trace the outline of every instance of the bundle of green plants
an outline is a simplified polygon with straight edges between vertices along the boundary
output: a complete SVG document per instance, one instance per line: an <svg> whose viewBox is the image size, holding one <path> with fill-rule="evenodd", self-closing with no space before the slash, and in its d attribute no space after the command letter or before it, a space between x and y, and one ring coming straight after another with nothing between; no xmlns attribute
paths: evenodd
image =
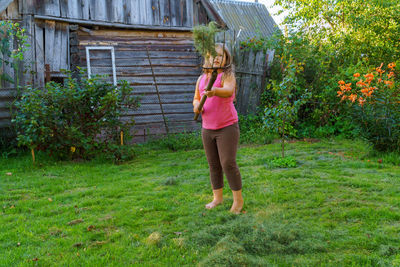
<svg viewBox="0 0 400 267"><path fill-rule="evenodd" d="M194 44L196 51L200 53L203 57L204 58L208 58L206 57L211 56L215 57L216 56L215 45L215 37L216 35L219 31L217 23L212 21L207 25L199 25L194 27L193 30L193 34Z"/></svg>
<svg viewBox="0 0 400 267"><path fill-rule="evenodd" d="M78 158L89 159L100 153L116 153L119 160L123 158L121 149L116 149L116 144L120 144L120 131L124 132L125 144L128 140L129 129L134 123L133 118L127 121L121 120L121 116L129 109L135 109L139 107L139 98L132 95L133 88L125 81L120 81L118 86L100 80L100 77L87 78L81 73L80 79L74 79L69 75L63 84L52 82L47 83L44 89L39 89L32 86L25 88L23 95L15 104L16 108L14 117L12 121L16 127L18 144L36 150L48 152L52 156L62 159L71 159Z"/></svg>

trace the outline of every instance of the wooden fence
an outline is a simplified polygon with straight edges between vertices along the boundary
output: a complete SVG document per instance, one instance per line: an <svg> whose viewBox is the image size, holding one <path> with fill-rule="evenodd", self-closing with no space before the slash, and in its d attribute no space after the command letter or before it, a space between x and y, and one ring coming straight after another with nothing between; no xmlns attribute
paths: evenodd
<svg viewBox="0 0 400 267"><path fill-rule="evenodd" d="M260 98L262 93L265 88L267 75L274 56L274 51L268 50L268 52L248 50L242 50L235 54L237 55L235 60L236 64L237 86L238 87L236 108L239 113L243 115L251 114L256 112L256 110L260 103Z"/></svg>

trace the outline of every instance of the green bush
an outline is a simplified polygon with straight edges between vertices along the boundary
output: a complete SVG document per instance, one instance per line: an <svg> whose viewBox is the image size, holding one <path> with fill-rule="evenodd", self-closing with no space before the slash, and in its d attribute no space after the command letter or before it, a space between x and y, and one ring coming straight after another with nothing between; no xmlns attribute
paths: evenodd
<svg viewBox="0 0 400 267"><path fill-rule="evenodd" d="M273 142L273 140L277 138L277 135L273 133L268 129L264 126L261 115L252 114L245 116L239 114L240 138L240 144L269 144Z"/></svg>
<svg viewBox="0 0 400 267"><path fill-rule="evenodd" d="M298 131L298 138L303 135L310 134L320 137L329 136L340 136L353 138L364 132L349 114L354 115L353 109L345 105L339 105L336 97L337 81L341 79L349 80L356 71L361 71L362 66L376 66L383 62L400 61L400 47L397 41L400 35L399 11L400 6L397 0L377 1L367 2L359 0L351 1L328 1L321 5L321 1L307 0L277 0L274 5L279 5L281 9L287 11L285 34L277 34L268 40L258 37L250 38L241 44L243 49L255 49L262 50L275 49L275 55L270 71L269 80L282 81L288 55L298 62L304 62L304 71L297 76L298 82L302 88L308 88L313 95L298 111L293 131ZM274 97L271 93L261 105L268 108L268 103L275 102ZM267 86L266 91L270 91Z"/></svg>
<svg viewBox="0 0 400 267"><path fill-rule="evenodd" d="M107 153L122 154L116 151L115 144L119 144L120 132L128 133L129 128L134 124L134 120L123 122L120 118L127 109L136 109L139 105L139 99L131 94L133 90L126 81L120 81L118 88L107 82L101 82L98 76L87 80L82 73L80 79L73 79L70 75L63 84L52 82L47 83L44 90L28 86L20 99L15 103L16 113L12 121L16 125L18 145L33 149L47 152L52 156L62 159L82 158L89 159L102 152ZM125 139L129 138L125 133ZM116 157L122 159L121 155Z"/></svg>
<svg viewBox="0 0 400 267"><path fill-rule="evenodd" d="M395 63L390 63L385 71L383 68L383 62L380 67L369 69L365 75L360 75L365 72L362 68L360 72L354 73L353 81L354 85L347 79L339 81L339 89L337 92L337 96L350 107L352 120L361 130L359 135L369 142L377 151L395 151L400 152L400 84L396 77Z"/></svg>

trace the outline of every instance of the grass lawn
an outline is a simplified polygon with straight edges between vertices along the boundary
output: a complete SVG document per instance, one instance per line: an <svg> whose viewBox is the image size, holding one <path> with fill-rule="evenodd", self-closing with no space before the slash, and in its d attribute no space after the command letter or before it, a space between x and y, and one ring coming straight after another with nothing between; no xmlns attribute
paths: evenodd
<svg viewBox="0 0 400 267"><path fill-rule="evenodd" d="M224 203L211 211L205 210L204 205L211 200L211 189L208 176L208 167L203 150L180 151L154 150L140 148L134 160L118 166L103 161L83 162L53 162L39 158L43 166L31 166L29 156L4 159L0 159L0 266L57 266L179 266L183 265L222 266L375 266L379 265L400 266L400 162L388 163L391 157L380 159L369 155L365 144L361 142L337 140L324 140L316 143L298 142L288 144L286 154L296 158L299 166L292 168L273 168L268 162L280 153L280 144L256 146L241 146L238 153L238 163L243 177L244 213L232 216L228 211L233 200L226 182Z"/></svg>

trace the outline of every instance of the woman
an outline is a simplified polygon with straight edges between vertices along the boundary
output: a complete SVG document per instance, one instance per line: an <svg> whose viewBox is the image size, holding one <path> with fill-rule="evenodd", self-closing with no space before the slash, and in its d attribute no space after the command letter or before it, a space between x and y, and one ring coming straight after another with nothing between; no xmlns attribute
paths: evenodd
<svg viewBox="0 0 400 267"><path fill-rule="evenodd" d="M218 69L218 76L210 91L204 91L211 76L212 70L203 68L203 74L199 77L197 81L193 103L195 113L199 113L199 104L202 96L206 95L207 99L201 111L202 115L202 140L209 166L210 172L210 176L213 192L213 201L206 205L206 209L211 209L223 202L223 172L226 176L233 195L233 203L230 211L237 214L241 211L243 205L241 176L236 161L236 154L239 141L239 129L237 112L233 104L235 97L236 79L231 55L225 45L217 44L216 49L217 54L215 58L211 56L205 59L205 65L202 67L211 66Z"/></svg>

